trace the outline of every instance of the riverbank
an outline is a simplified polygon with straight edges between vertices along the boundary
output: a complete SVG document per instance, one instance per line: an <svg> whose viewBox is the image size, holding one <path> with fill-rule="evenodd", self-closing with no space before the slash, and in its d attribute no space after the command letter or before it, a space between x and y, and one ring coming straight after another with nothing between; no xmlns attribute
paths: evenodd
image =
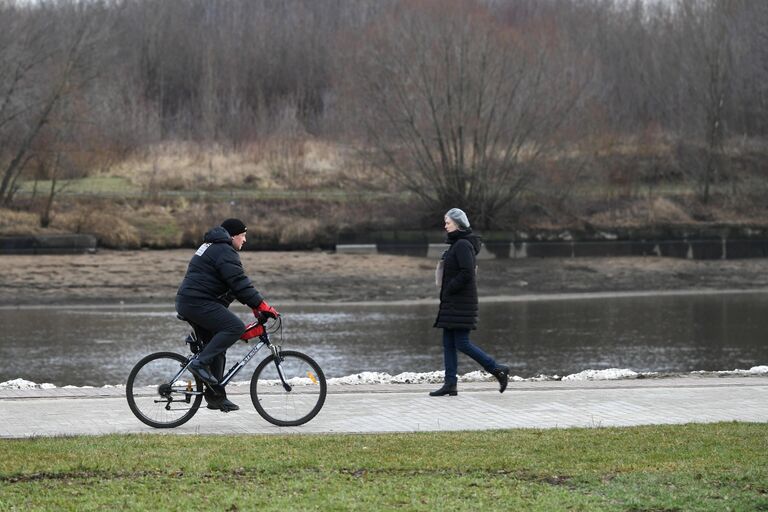
<svg viewBox="0 0 768 512"><path fill-rule="evenodd" d="M621 258L560 258L482 261L477 272L481 296L523 296L532 294L700 289L754 289L768 286L764 260L696 261L651 257L625 257ZM177 287L185 272L192 251L183 250L99 251L94 254L73 255L1 256L3 271L0 281L0 305L80 303L84 304L161 302L172 302ZM349 255L326 252L245 252L241 253L245 268L257 286L271 302L346 302L431 299L435 297L432 260L419 257L379 255Z"/></svg>
<svg viewBox="0 0 768 512"><path fill-rule="evenodd" d="M760 289L768 287L767 261L763 259L726 260L689 260L648 256L644 257L592 258L541 258L486 260L479 262L478 278L480 297L601 292ZM122 251L100 250L92 254L70 255L0 255L0 305L140 303L171 303L193 251L187 249ZM296 252L257 252L243 251L241 255L245 268L257 287L272 304L424 300L435 299L434 260L420 257L371 254L354 255L320 251Z"/></svg>

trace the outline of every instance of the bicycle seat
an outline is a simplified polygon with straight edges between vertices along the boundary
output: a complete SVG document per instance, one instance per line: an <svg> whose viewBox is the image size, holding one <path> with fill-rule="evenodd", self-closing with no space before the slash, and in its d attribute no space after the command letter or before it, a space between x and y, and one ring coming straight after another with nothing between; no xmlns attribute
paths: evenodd
<svg viewBox="0 0 768 512"><path fill-rule="evenodd" d="M182 315L177 313L176 317L180 320L188 323L193 329L197 333L198 329L202 329L199 325L188 319Z"/></svg>

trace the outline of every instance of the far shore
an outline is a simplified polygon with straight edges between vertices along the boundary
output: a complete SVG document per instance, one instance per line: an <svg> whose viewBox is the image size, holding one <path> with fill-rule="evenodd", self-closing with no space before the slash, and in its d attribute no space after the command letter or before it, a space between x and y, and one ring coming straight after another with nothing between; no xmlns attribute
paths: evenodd
<svg viewBox="0 0 768 512"><path fill-rule="evenodd" d="M721 260L693 260L647 256L643 257L537 258L485 260L479 262L478 280L481 302L610 297L637 295L732 293L747 291L768 292L768 259ZM122 251L100 250L93 254L67 255L0 255L0 306L93 305L172 305L176 291L193 251L188 249ZM245 269L255 285L272 304L412 305L437 303L437 290L434 283L434 260L430 258L368 254L357 255L318 251L294 252L267 252L243 251L241 255Z"/></svg>
<svg viewBox="0 0 768 512"><path fill-rule="evenodd" d="M670 296L693 296L739 294L762 293L768 293L768 288L756 288L752 289L703 289L669 290L630 291L620 292L590 292L511 295L480 297L480 304L515 302L530 302L619 298ZM439 299L429 299L398 300L386 301L377 300L363 301L326 301L321 303L302 301L282 301L280 306L303 307L315 305L353 307L393 307L427 305L439 305ZM135 302L127 303L122 300L118 302L101 301L97 303L82 302L78 303L63 303L58 305L65 306L69 309L111 309L116 308L137 309L174 307L170 301L162 302ZM24 310L48 309L52 304L0 304L0 310Z"/></svg>

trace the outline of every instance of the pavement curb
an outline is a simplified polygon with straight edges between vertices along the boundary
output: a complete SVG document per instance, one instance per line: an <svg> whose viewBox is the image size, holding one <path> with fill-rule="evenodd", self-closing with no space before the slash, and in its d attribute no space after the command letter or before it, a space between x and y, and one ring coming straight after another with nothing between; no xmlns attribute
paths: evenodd
<svg viewBox="0 0 768 512"><path fill-rule="evenodd" d="M564 381L560 380L540 381L510 381L507 392L526 391L596 389L650 388L669 387L706 387L747 386L768 384L768 375L722 376L710 376L688 375L684 376L667 376L655 378L640 378L628 379ZM44 389L39 388L25 389L0 389L0 400L48 399L57 398L90 398L125 397L125 390L123 386L111 386L109 387L67 387ZM353 393L401 393L428 392L439 387L440 383L391 383L389 384L337 384L328 386L328 394ZM498 389L496 381L482 382L459 383L459 390L464 392L475 391L493 391ZM231 383L228 387L228 394L247 395L249 391L247 383Z"/></svg>

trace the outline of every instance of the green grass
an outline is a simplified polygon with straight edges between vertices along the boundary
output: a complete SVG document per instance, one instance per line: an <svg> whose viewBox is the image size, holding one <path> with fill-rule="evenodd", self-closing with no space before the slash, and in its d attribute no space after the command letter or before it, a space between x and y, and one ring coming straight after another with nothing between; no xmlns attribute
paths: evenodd
<svg viewBox="0 0 768 512"><path fill-rule="evenodd" d="M394 195L390 193L361 190L346 190L330 188L314 189L284 189L262 188L245 184L238 188L221 187L186 189L181 190L159 188L152 191L152 197L159 198L185 197L190 198L208 197L213 198L298 199L308 198L321 199L344 199L350 196L373 198L384 198ZM145 197L149 195L146 189L134 184L127 178L115 176L102 176L57 180L57 189L60 195L106 197L123 197L130 198ZM573 191L574 197L587 198L613 197L619 192L625 192L627 188L608 184L589 184L574 187ZM670 196L695 194L696 190L689 184L667 183L654 187L654 196ZM23 195L31 194L34 186L34 180L24 180L19 183L19 193ZM51 185L50 180L38 180L37 185L37 194L47 195ZM638 186L634 189L642 195L647 194L647 186ZM721 189L726 190L726 185L712 186L713 193Z"/></svg>
<svg viewBox="0 0 768 512"><path fill-rule="evenodd" d="M255 186L244 185L237 189L223 187L207 189L179 190L158 189L152 191L151 196L155 198L202 198L225 199L240 198L263 199L307 199L330 200L346 200L351 197L360 198L385 198L393 195L388 193L367 191L350 191L338 189L312 189L304 190L260 189ZM58 196L75 196L137 198L150 196L148 191L132 183L128 179L121 177L89 177L83 178L57 181ZM20 181L18 194L24 196L32 193L35 185L33 180ZM48 193L51 185L50 180L39 180L37 184L37 194L43 196Z"/></svg>
<svg viewBox="0 0 768 512"><path fill-rule="evenodd" d="M79 195L83 194L112 196L120 194L137 195L141 193L140 188L134 185L127 179L120 177L87 177L89 178L58 180L56 187L60 194ZM33 180L20 181L19 188L19 193L24 194L31 194L35 185ZM51 180L41 180L37 182L37 194L45 195L49 192L51 185Z"/></svg>
<svg viewBox="0 0 768 512"><path fill-rule="evenodd" d="M184 436L148 435L0 440L0 510L333 510L622 510L713 510L768 510L768 424L722 424L618 428L370 435L270 436Z"/></svg>

